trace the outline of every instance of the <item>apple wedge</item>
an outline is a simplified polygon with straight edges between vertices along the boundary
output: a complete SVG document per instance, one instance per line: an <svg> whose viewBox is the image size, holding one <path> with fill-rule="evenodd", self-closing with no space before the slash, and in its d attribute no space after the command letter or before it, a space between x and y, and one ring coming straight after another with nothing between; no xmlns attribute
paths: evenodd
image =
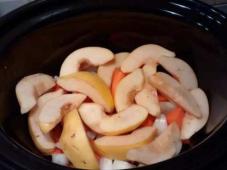
<svg viewBox="0 0 227 170"><path fill-rule="evenodd" d="M145 64L142 69L143 69L144 77L145 75L146 79L150 79L148 78L150 77L155 73L157 72L157 68L158 64L156 62L152 61L153 62L149 62L149 64Z"/></svg>
<svg viewBox="0 0 227 170"><path fill-rule="evenodd" d="M199 107L197 103L194 99L194 98L187 89L178 82L173 78L169 75L165 73L159 72L157 73L156 73L151 77L149 82L162 93L166 96L168 97L182 107L184 110L198 118L200 118L202 115Z"/></svg>
<svg viewBox="0 0 227 170"><path fill-rule="evenodd" d="M39 125L43 133L47 133L53 129L62 119L64 113L67 109L67 111L74 107L78 107L86 98L86 96L82 94L64 94L49 101L40 109L39 120Z"/></svg>
<svg viewBox="0 0 227 170"><path fill-rule="evenodd" d="M165 131L165 130L168 126L168 123L165 115L163 114L160 115L160 116L156 118L153 124L153 128L154 126L157 130L157 134L159 135Z"/></svg>
<svg viewBox="0 0 227 170"><path fill-rule="evenodd" d="M109 50L105 48L99 47L84 47L86 48L81 48L75 51L68 56L64 61L61 67L60 72L60 76L63 76L74 73L79 71L80 67L81 64L85 62L91 65L95 66L99 66L104 64L110 61L114 58L114 54Z"/></svg>
<svg viewBox="0 0 227 170"><path fill-rule="evenodd" d="M129 150L127 154L127 159L133 161L135 161L149 165L157 163L171 158L180 152L182 145L180 137L180 131L176 123L172 123L174 124L169 125L167 129L159 136L152 142L139 148Z"/></svg>
<svg viewBox="0 0 227 170"><path fill-rule="evenodd" d="M157 91L154 87L153 88L149 82L149 78L155 73L156 73L157 69L157 63L153 62L149 62L151 63L144 65L142 69L144 74L145 80L145 84L143 90L142 90L136 94L135 98L135 102L139 105L140 105L146 108L151 115L156 117L156 116L160 115L160 109L158 97L157 92Z"/></svg>
<svg viewBox="0 0 227 170"><path fill-rule="evenodd" d="M64 120L63 131L60 138L60 143L63 151L66 156L71 162L75 168L84 169L98 169L99 165L94 152L89 142L89 140L86 134L85 129L78 113L76 109L73 109L73 110L69 112L65 115Z"/></svg>
<svg viewBox="0 0 227 170"><path fill-rule="evenodd" d="M103 107L101 105L94 103L84 103L80 106L79 111L81 118L86 125L94 131L100 134L105 135L117 135L129 132L135 129L140 126L147 117L148 113L145 108L142 107L138 105L132 105L126 109L122 111L112 115L107 115L104 111Z"/></svg>
<svg viewBox="0 0 227 170"><path fill-rule="evenodd" d="M159 60L159 64L164 68L171 74L175 77L176 77L179 82L187 89L190 90L194 89L198 87L198 82L195 74L192 68L184 61L178 58L164 57L160 57Z"/></svg>
<svg viewBox="0 0 227 170"><path fill-rule="evenodd" d="M138 95L135 96L135 100L137 104L142 106L147 109L147 110L151 115L156 117L160 115L160 109L157 93L156 89L152 88L144 88L143 90L136 94Z"/></svg>
<svg viewBox="0 0 227 170"><path fill-rule="evenodd" d="M117 111L118 112L119 112L127 108L132 104L133 104L134 98L137 92L138 92L141 90L142 90L144 83L144 77L143 73L141 69L137 69L122 79L119 83L116 89L114 101L115 101L115 107Z"/></svg>
<svg viewBox="0 0 227 170"><path fill-rule="evenodd" d="M38 97L46 92L55 86L55 82L53 78L51 76L41 73L37 73L39 74L35 74L28 76L27 76L20 80L16 86L16 90L15 88L17 98L20 106L21 113L23 114L29 111L36 105Z"/></svg>
<svg viewBox="0 0 227 170"><path fill-rule="evenodd" d="M188 139L192 136L202 128L203 128L207 121L209 116L209 105L207 97L203 90L202 90L199 88L195 89L194 88L191 92L192 96L194 97L196 102L197 102L202 114L202 117L199 119L192 115L186 113L184 117L181 129L181 139Z"/></svg>
<svg viewBox="0 0 227 170"><path fill-rule="evenodd" d="M89 72L78 72L67 76L61 77L57 80L58 85L60 86L67 91L78 92L82 93L86 95L96 103L97 103L103 106L107 112L111 112L114 108L114 103L111 92L109 88L105 83L97 74Z"/></svg>
<svg viewBox="0 0 227 170"><path fill-rule="evenodd" d="M94 147L96 151L96 152L105 157L112 159L122 160L126 160L126 157L127 153L130 149L134 149L142 146L151 142L156 136L156 129L152 127L145 127L136 130L131 133L131 134L119 136L106 136L99 138L94 141Z"/></svg>
<svg viewBox="0 0 227 170"><path fill-rule="evenodd" d="M29 131L33 141L35 145L39 150L41 152L46 155L51 155L51 153L54 149L55 148L55 144L53 140L51 138L49 134L44 134L41 130L38 123L38 119L40 111L44 104L50 100L60 96L63 95L63 90L60 89L60 90L53 92L47 93L40 97L39 98L37 102L37 106L31 110L31 111L28 115L28 121Z"/></svg>
<svg viewBox="0 0 227 170"><path fill-rule="evenodd" d="M129 55L124 61L121 66L121 70L125 73L129 73L140 67L145 64L154 63L159 64L163 67L170 73L178 79L178 80L186 89L191 90L198 87L198 84L196 76L194 72L190 66L184 61L178 58L173 58L175 57L175 53L168 50L160 46L152 44L147 44L149 45L144 45L137 48L129 54ZM151 74L154 70L155 69L149 71L151 71Z"/></svg>
<svg viewBox="0 0 227 170"><path fill-rule="evenodd" d="M115 56L114 60L110 62L100 66L99 67L97 72L98 76L100 76L108 86L109 88L111 85L112 77L115 69L119 67L120 67L121 64L129 54L129 53L126 52L123 52L115 54Z"/></svg>
<svg viewBox="0 0 227 170"><path fill-rule="evenodd" d="M148 44L139 47L132 51L129 55L124 61L121 66L121 70L125 73L129 73L134 71L134 70L151 61L158 62L159 58L163 56L168 57L175 57L175 53L164 48L158 45L152 44Z"/></svg>

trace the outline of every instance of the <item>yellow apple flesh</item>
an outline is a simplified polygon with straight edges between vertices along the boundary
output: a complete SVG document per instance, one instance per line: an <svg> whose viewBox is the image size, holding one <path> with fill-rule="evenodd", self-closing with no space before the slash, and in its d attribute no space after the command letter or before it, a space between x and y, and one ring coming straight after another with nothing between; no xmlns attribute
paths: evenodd
<svg viewBox="0 0 227 170"><path fill-rule="evenodd" d="M63 151L66 156L71 162L75 168L86 169L98 169L99 165L94 152L90 144L87 136L82 122L76 108L65 115L64 120L63 131L60 138L60 143Z"/></svg>
<svg viewBox="0 0 227 170"><path fill-rule="evenodd" d="M87 72L83 71L85 72L77 72L77 73L62 77L59 78L57 82L59 86L68 91L77 92L83 93L93 100L94 102L99 104L103 106L107 112L111 112L114 108L114 102L109 88L105 83L96 73Z"/></svg>

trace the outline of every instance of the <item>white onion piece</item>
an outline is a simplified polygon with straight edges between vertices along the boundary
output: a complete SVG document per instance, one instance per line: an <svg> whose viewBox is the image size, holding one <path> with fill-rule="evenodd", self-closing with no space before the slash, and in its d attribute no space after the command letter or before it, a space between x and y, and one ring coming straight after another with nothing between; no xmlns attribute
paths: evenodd
<svg viewBox="0 0 227 170"><path fill-rule="evenodd" d="M167 117L163 114L160 115L160 116L155 119L153 126L157 129L157 133L160 135L168 126L166 118Z"/></svg>
<svg viewBox="0 0 227 170"><path fill-rule="evenodd" d="M86 132L88 138L93 140L94 139L95 139L97 135L96 134L95 132L89 130L87 131Z"/></svg>
<svg viewBox="0 0 227 170"><path fill-rule="evenodd" d="M113 165L114 166L112 166L114 170L125 169L129 169L137 167L136 166L127 162L128 161L114 160Z"/></svg>
<svg viewBox="0 0 227 170"><path fill-rule="evenodd" d="M102 157L99 162L100 168L100 170L113 170L113 161L110 159L103 157Z"/></svg>
<svg viewBox="0 0 227 170"><path fill-rule="evenodd" d="M60 153L56 154L52 154L52 162L63 166L67 166L69 164L69 160L68 159L65 155L66 154Z"/></svg>
<svg viewBox="0 0 227 170"><path fill-rule="evenodd" d="M141 163L136 167L143 167L147 165Z"/></svg>

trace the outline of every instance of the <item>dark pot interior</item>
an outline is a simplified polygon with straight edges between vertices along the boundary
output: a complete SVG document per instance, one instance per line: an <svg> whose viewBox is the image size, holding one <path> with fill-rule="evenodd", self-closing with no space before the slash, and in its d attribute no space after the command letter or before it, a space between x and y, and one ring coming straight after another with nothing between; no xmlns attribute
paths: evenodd
<svg viewBox="0 0 227 170"><path fill-rule="evenodd" d="M118 5L111 1L99 5L85 1L79 3L75 1L62 2L59 4L54 1L38 1L38 2L24 8L23 13L19 10L3 19L1 24L0 31L3 37L0 41L0 80L1 84L0 89L0 116L2 124L1 131L2 140L1 142L2 152L7 158L11 158L15 164L30 169L41 169L44 167L63 169L44 160L39 152L32 143L28 130L27 123L27 115L22 116L19 112L19 108L15 94L15 84L23 77L30 74L41 72L53 75L58 75L61 64L66 56L73 51L78 48L86 46L101 46L111 49L113 52L130 51L141 45L151 43L156 43L176 52L178 58L182 58L190 64L196 72L199 82L199 86L206 91L210 104L210 118L206 127L204 128L196 135L192 139L193 146L191 148L185 147L181 155L175 158L148 168L165 169L176 163L180 165L177 169L192 169L201 168L207 160L211 160L209 153L213 153L213 160L225 153L227 147L226 140L227 133L225 121L227 113L227 92L225 88L227 85L227 55L224 29L226 22L225 18L220 25L214 20L222 14L213 14L207 6L196 2L191 2L194 10L185 14L185 9L172 5L168 2L161 1L158 3L146 2L146 4L153 5L150 8L140 1L133 3L126 1L122 5ZM163 9L170 10L177 12L184 16L182 17L172 13L165 12ZM197 8L206 14L203 16L195 13ZM212 21L207 18L206 9L214 19ZM35 10L33 16L29 16L31 9ZM7 21L12 24L12 28L6 25ZM191 4L183 4L187 7ZM42 9L39 13L36 9ZM217 146L212 146L215 142ZM186 168L183 166L189 164ZM200 161L196 160L198 157Z"/></svg>

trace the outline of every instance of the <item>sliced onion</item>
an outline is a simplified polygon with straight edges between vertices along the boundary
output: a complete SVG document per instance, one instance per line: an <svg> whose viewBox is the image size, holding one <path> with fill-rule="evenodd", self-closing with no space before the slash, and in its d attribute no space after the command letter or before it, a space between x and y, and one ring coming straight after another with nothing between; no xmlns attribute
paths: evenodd
<svg viewBox="0 0 227 170"><path fill-rule="evenodd" d="M163 114L160 115L160 116L155 119L153 126L156 127L158 135L159 134L160 135L168 126L166 118L167 117Z"/></svg>
<svg viewBox="0 0 227 170"><path fill-rule="evenodd" d="M143 167L147 165L141 163L136 167Z"/></svg>
<svg viewBox="0 0 227 170"><path fill-rule="evenodd" d="M65 155L66 154L60 153L56 154L52 154L52 162L63 166L67 166L69 164L69 160L68 159Z"/></svg>
<svg viewBox="0 0 227 170"><path fill-rule="evenodd" d="M113 165L114 166L112 166L114 170L125 169L129 169L137 167L136 166L132 164L128 163L130 162L118 160L114 160Z"/></svg>
<svg viewBox="0 0 227 170"><path fill-rule="evenodd" d="M100 170L113 170L113 164L112 166L113 161L110 159L103 157L102 157L99 162L100 168Z"/></svg>

